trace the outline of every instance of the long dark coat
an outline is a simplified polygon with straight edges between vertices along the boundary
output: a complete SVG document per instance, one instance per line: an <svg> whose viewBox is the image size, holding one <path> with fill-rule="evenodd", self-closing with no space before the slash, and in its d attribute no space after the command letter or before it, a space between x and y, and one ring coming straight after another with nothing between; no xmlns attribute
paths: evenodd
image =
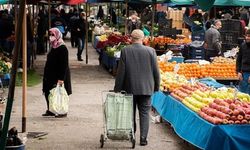
<svg viewBox="0 0 250 150"><path fill-rule="evenodd" d="M48 52L47 59L44 70L43 85L43 92L47 93L53 88L56 86L58 80L63 80L65 88L68 94L68 95L72 94L71 82L69 65L68 60L68 51L65 45L62 45L55 49L53 47L49 53Z"/></svg>

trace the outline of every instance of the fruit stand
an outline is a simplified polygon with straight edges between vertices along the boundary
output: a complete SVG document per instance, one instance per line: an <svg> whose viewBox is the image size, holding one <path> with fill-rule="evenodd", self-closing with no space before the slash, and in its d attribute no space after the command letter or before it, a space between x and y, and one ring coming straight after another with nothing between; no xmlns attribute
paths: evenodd
<svg viewBox="0 0 250 150"><path fill-rule="evenodd" d="M217 82L212 78L223 79L230 79L238 77L235 72L235 60L223 58L215 58L213 62L208 64L186 63L167 62L159 60L159 64L161 76L160 92L155 93L152 97L152 105L164 120L168 121L173 127L176 133L182 138L194 145L202 149L247 149L250 145L250 139L248 135L250 132L250 95L240 92L234 87L226 86Z"/></svg>
<svg viewBox="0 0 250 150"><path fill-rule="evenodd" d="M212 149L219 150L217 149L224 150L222 149L229 150L234 150L238 149L245 150L249 149L250 145L250 124L238 124L216 125L209 122L204 119L187 107L182 103L171 96L167 95L162 92L156 92L152 97L152 106L154 107L164 120L168 121L172 126L177 134L179 136L185 140L201 149Z"/></svg>
<svg viewBox="0 0 250 150"><path fill-rule="evenodd" d="M131 43L130 39L128 36L124 36L118 33L113 33L106 34L99 36L98 36L94 39L99 40L94 42L95 47L99 54L99 61L104 67L108 69L108 71L112 73L114 75L116 74L116 70L118 66L118 62L120 57L120 52L122 48Z"/></svg>

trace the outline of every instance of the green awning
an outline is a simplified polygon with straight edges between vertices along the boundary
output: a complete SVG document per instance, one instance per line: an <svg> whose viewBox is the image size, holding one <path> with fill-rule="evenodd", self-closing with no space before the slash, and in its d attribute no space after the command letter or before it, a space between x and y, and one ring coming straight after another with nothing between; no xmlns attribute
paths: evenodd
<svg viewBox="0 0 250 150"><path fill-rule="evenodd" d="M9 0L0 0L0 4L5 4L9 3Z"/></svg>
<svg viewBox="0 0 250 150"><path fill-rule="evenodd" d="M216 0L214 4L216 6L250 6L250 0Z"/></svg>
<svg viewBox="0 0 250 150"><path fill-rule="evenodd" d="M177 5L192 5L194 1L195 0L170 0L171 2Z"/></svg>
<svg viewBox="0 0 250 150"><path fill-rule="evenodd" d="M215 0L194 0L197 5L204 11L208 11L209 10L213 7Z"/></svg>

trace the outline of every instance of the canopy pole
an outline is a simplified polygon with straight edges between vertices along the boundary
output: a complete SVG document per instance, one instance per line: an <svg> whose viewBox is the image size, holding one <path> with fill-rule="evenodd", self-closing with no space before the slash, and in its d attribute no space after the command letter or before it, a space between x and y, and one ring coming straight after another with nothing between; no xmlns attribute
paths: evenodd
<svg viewBox="0 0 250 150"><path fill-rule="evenodd" d="M21 39L22 25L21 25L23 21L25 6L25 2L24 0L20 0L19 2L20 6L19 13L17 29L15 33L16 41L14 49L14 53L12 62L11 75L10 83L9 87L9 91L7 101L6 109L5 113L4 122L3 128L0 140L0 150L4 150L5 148L7 137L7 136L9 125L11 114L13 103L13 101L15 89L16 76L18 61L19 51L21 47Z"/></svg>
<svg viewBox="0 0 250 150"><path fill-rule="evenodd" d="M151 25L152 23L151 30L151 41L153 39L154 35L154 26L155 14L156 8L156 4L155 0L153 0L153 4L152 8L153 6L152 12L152 16Z"/></svg>
<svg viewBox="0 0 250 150"><path fill-rule="evenodd" d="M126 8L125 21L125 34L126 36L128 32L127 29L127 25L128 21L127 23L128 19L127 21L128 17L128 0L126 0L125 8L126 6L125 10Z"/></svg>
<svg viewBox="0 0 250 150"><path fill-rule="evenodd" d="M23 15L24 15L22 27L23 27L22 32L22 66L23 70L22 75L22 133L26 132L26 114L27 96L27 15L25 10ZM25 6L26 4L26 0L24 0Z"/></svg>
<svg viewBox="0 0 250 150"><path fill-rule="evenodd" d="M49 25L49 30L51 27L51 2L52 1L48 0L48 11L49 17L48 15Z"/></svg>
<svg viewBox="0 0 250 150"><path fill-rule="evenodd" d="M86 56L86 64L88 64L88 19L87 21L88 15L88 3L86 3L85 6L86 17L85 24L85 32L86 30L85 42Z"/></svg>

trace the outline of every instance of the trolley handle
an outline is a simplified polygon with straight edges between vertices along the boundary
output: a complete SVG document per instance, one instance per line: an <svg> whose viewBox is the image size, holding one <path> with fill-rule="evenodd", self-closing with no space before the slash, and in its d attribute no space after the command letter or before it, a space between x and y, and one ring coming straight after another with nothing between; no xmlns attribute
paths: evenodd
<svg viewBox="0 0 250 150"><path fill-rule="evenodd" d="M112 92L124 94L127 94L127 92L123 90L119 91L120 92L116 92L113 90L108 90L108 92Z"/></svg>

